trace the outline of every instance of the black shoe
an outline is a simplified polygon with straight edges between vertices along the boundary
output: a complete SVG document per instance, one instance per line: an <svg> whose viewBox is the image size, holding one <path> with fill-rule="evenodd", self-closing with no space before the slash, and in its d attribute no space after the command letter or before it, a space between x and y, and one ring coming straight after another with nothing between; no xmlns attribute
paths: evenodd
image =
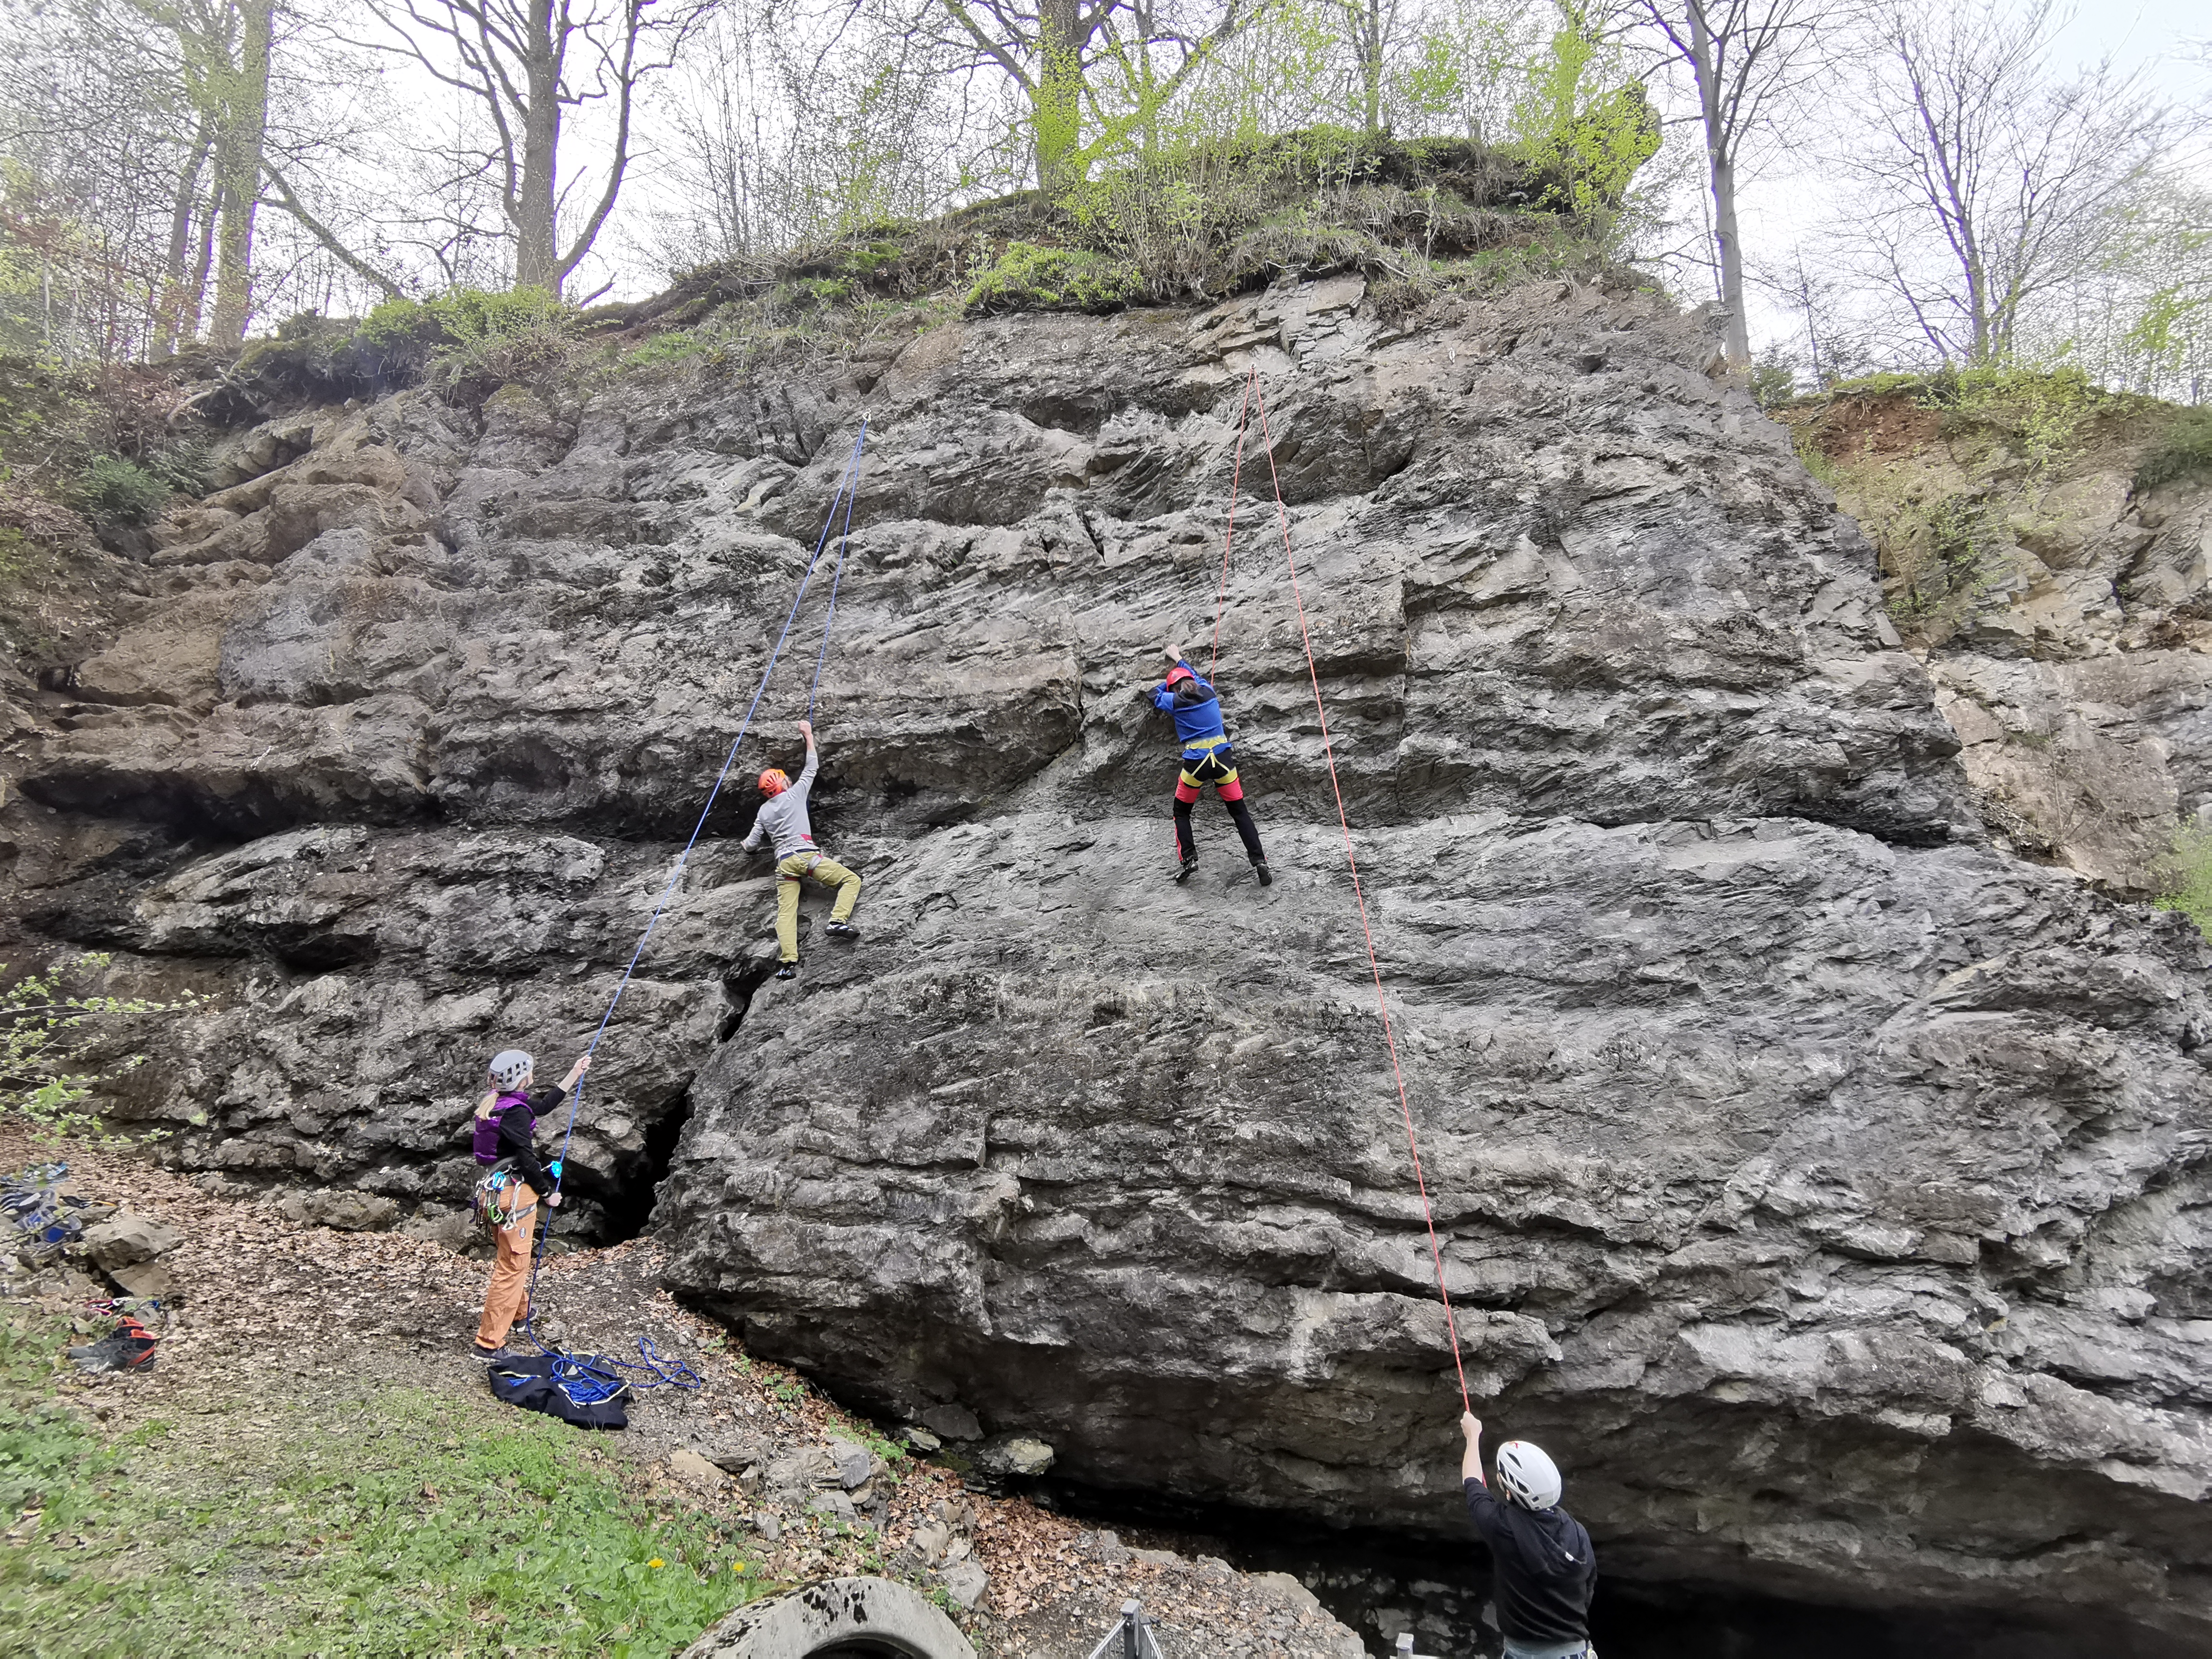
<svg viewBox="0 0 2212 1659"><path fill-rule="evenodd" d="M785 981L795 979L799 972L799 964L795 962L788 962L781 964L773 976L776 980Z"/></svg>
<svg viewBox="0 0 2212 1659"><path fill-rule="evenodd" d="M825 932L832 937L857 940L860 936L860 930L850 922L833 921L826 924Z"/></svg>
<svg viewBox="0 0 2212 1659"><path fill-rule="evenodd" d="M1271 885L1273 878L1267 863L1263 860L1254 861L1253 868L1261 885L1265 886Z"/></svg>
<svg viewBox="0 0 2212 1659"><path fill-rule="evenodd" d="M1194 854L1182 859L1174 878L1179 885L1186 881L1197 869L1198 862L1197 857Z"/></svg>
<svg viewBox="0 0 2212 1659"><path fill-rule="evenodd" d="M119 1330L95 1342L67 1349L67 1357L86 1371L126 1371L150 1370L155 1363L155 1350L157 1339L143 1332Z"/></svg>
<svg viewBox="0 0 2212 1659"><path fill-rule="evenodd" d="M473 1356L481 1362L489 1364L502 1362L518 1357L514 1351L503 1346L496 1348L486 1348L471 1340L470 1350Z"/></svg>

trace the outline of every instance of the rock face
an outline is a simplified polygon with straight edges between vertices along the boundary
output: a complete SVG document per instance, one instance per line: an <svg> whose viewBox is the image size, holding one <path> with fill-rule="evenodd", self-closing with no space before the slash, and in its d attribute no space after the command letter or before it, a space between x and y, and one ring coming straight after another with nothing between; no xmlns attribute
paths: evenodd
<svg viewBox="0 0 2212 1659"><path fill-rule="evenodd" d="M1915 619L1915 641L1937 688L1937 706L1957 731L1977 806L2004 849L2075 871L2122 896L2147 897L2164 890L2177 820L2212 821L2212 485L2189 477L2138 491L2132 479L2159 427L2120 402L2117 412L2084 418L2052 454L2040 451L2034 434L1923 407L1910 393L1844 394L1790 416L1835 471L1839 500L1882 541L1893 593L1908 605L1914 582L1935 573L1951 594Z"/></svg>
<svg viewBox="0 0 2212 1659"><path fill-rule="evenodd" d="M118 951L118 971L218 996L173 1063L132 1073L123 1111L175 1124L183 1162L342 1180L403 1201L458 1200L477 1068L512 1042L553 1069L589 1036L664 888L778 634L862 412L872 434L821 690L817 835L866 878L857 946L825 939L810 899L800 979L769 981L773 880L737 849L750 792L718 801L600 1048L574 1158L616 1219L683 1123L655 1210L676 1285L850 1398L945 1434L1042 1442L1059 1478L1443 1535L1455 1534L1456 1385L1313 702L1318 684L1424 1156L1467 1382L1496 1428L1549 1446L1613 1572L1843 1603L2006 1607L2193 1651L2210 1636L2212 1087L2204 945L2180 918L2120 906L1986 843L1932 685L1881 611L1869 548L1743 395L1705 374L1711 340L1650 300L1558 285L1389 323L1342 282L1182 313L950 323L889 359L773 386L626 378L576 397L510 387L473 412L412 394L312 422L313 446L170 526L142 617L53 702L21 778L17 908L32 931ZM1278 878L1255 883L1217 806L1200 808L1200 874L1169 884L1172 744L1145 694L1170 639L1209 662L1247 371L1267 411L1245 447L1218 648L1231 729ZM792 764L828 596L817 580L736 774ZM1271 470L1287 500L1302 621L1272 512Z"/></svg>

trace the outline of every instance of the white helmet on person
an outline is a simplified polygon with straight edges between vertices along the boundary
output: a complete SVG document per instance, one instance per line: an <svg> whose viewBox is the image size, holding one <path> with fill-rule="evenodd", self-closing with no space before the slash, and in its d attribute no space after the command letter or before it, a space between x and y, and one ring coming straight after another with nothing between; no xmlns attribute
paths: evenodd
<svg viewBox="0 0 2212 1659"><path fill-rule="evenodd" d="M512 1090L520 1086L532 1073L534 1066L532 1057L525 1051L511 1049L500 1052L491 1060L489 1070L490 1082L500 1090Z"/></svg>
<svg viewBox="0 0 2212 1659"><path fill-rule="evenodd" d="M1547 1510L1557 1504L1563 1492L1563 1478L1552 1459L1540 1448L1530 1443L1517 1440L1504 1443L1498 1450L1495 1462L1498 1481L1510 1500L1529 1510Z"/></svg>

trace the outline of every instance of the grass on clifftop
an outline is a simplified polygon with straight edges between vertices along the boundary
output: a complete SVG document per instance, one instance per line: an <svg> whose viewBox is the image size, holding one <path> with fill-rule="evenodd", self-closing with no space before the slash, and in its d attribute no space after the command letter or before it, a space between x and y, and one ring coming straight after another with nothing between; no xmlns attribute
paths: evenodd
<svg viewBox="0 0 2212 1659"><path fill-rule="evenodd" d="M1595 271L1608 263L1613 199L1644 151L1634 147L1597 190L1569 163L1459 140L1398 141L1346 130L1316 129L1287 135L1203 144L1088 180L1056 197L1026 191L922 222L888 221L793 253L725 259L683 274L666 293L642 303L578 313L541 294L457 293L428 301L388 301L359 323L303 315L245 350L235 378L258 394L325 399L374 396L423 380L465 394L511 380L701 362L742 370L923 328L958 315L1031 311L1108 312L1132 305L1202 304L1285 278L1356 270L1395 293L1400 311L1449 289L1494 288L1527 275Z"/></svg>
<svg viewBox="0 0 2212 1659"><path fill-rule="evenodd" d="M33 1659L160 1659L166 1656L666 1656L757 1591L757 1574L730 1535L702 1516L655 1514L629 1495L592 1438L552 1420L480 1402L465 1410L425 1390L344 1384L305 1401L273 1401L241 1392L212 1423L149 1423L106 1443L54 1388L66 1330L53 1318L17 1311L0 1316L0 1502L12 1532L0 1555L0 1650Z"/></svg>
<svg viewBox="0 0 2212 1659"><path fill-rule="evenodd" d="M1919 644L1940 644L1970 618L1982 596L2012 574L2014 545L2033 547L2079 507L2062 487L2088 471L2131 471L2136 489L2212 473L2212 411L2178 407L2146 396L2102 390L2078 369L1946 368L1929 374L1878 374L1773 406L1775 416L1790 428L1801 459L1863 525L1878 546L1887 607L1901 632Z"/></svg>

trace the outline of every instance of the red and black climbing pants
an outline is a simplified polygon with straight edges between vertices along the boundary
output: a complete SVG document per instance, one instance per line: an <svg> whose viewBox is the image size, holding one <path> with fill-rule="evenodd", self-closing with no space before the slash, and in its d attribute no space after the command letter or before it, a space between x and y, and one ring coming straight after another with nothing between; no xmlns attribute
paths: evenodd
<svg viewBox="0 0 2212 1659"><path fill-rule="evenodd" d="M1213 752L1199 758L1186 757L1176 787L1173 809L1180 855L1187 860L1195 856L1191 812L1204 787L1213 787L1236 826L1250 862L1261 863L1264 856L1256 825L1243 797L1243 788L1236 769Z"/></svg>

